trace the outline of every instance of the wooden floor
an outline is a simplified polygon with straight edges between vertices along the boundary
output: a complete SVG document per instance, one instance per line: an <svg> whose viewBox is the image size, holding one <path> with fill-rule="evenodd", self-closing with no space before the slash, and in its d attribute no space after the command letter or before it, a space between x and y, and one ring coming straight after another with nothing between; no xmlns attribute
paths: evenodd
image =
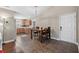
<svg viewBox="0 0 79 59"><path fill-rule="evenodd" d="M23 35L19 35L18 37L17 35L16 46L16 52L21 53L77 53L78 52L78 48L77 45L71 43L60 41L52 39L51 39L43 43L42 43L37 40L32 40L28 37L30 36Z"/></svg>

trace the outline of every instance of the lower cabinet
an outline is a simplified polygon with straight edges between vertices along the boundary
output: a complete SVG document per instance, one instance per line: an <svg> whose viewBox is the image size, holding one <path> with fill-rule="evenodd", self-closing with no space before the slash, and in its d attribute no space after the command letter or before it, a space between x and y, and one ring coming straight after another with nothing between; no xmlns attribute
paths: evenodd
<svg viewBox="0 0 79 59"><path fill-rule="evenodd" d="M4 43L3 42L2 47L3 51L6 53L16 52L15 51L15 41L10 42Z"/></svg>

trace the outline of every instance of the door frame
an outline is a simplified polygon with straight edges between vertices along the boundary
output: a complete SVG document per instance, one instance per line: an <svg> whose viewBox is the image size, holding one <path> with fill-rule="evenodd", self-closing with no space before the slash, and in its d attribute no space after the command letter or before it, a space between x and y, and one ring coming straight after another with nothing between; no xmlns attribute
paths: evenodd
<svg viewBox="0 0 79 59"><path fill-rule="evenodd" d="M60 17L63 16L71 14L75 14L76 16L76 12L72 13L71 13L60 15L59 18L59 40L63 41L65 40L61 40L61 36L60 25L61 27L60 22L61 21ZM77 25L76 22L77 19L75 19L75 34L77 33L76 28ZM73 42L69 42L72 43L78 44L76 36L78 35L75 35L75 39L77 41ZM70 41L65 41L68 42Z"/></svg>

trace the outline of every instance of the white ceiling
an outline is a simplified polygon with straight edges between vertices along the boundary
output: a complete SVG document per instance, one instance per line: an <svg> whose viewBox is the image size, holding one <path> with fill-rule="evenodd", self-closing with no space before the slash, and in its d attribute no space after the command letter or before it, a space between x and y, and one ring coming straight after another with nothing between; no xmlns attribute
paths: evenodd
<svg viewBox="0 0 79 59"><path fill-rule="evenodd" d="M76 7L74 6L53 6L55 7L51 7L42 13L40 14L39 18L49 18L59 16L65 14L76 12Z"/></svg>
<svg viewBox="0 0 79 59"><path fill-rule="evenodd" d="M10 10L16 12L15 14L16 18L29 18L34 19L36 17L35 12L36 9L37 11L37 16L42 17L51 17L56 16L60 14L72 12L74 12L75 8L71 6L55 6L57 7L53 6L37 6L39 7L31 6L3 6L5 7L0 7L1 8L6 8L4 9ZM1 10L2 9L0 9L0 10Z"/></svg>
<svg viewBox="0 0 79 59"><path fill-rule="evenodd" d="M2 8L0 8L0 16L2 17L7 16L5 17L10 16L11 16L15 14L17 12L14 12L14 11Z"/></svg>
<svg viewBox="0 0 79 59"><path fill-rule="evenodd" d="M31 18L35 18L36 14L35 16L35 10L37 10L37 17L39 15L44 11L50 7L46 6L37 6L39 7L31 6L7 6L3 7L17 12L16 15L16 17L20 17Z"/></svg>

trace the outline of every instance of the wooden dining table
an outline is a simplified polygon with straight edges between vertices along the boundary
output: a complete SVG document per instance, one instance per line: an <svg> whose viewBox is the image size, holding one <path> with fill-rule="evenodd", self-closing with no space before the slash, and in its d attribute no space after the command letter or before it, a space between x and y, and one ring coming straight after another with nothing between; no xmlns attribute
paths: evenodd
<svg viewBox="0 0 79 59"><path fill-rule="evenodd" d="M37 34L38 40L41 41L43 40L43 35L45 36L46 38L45 34L46 35L48 34L47 30L43 29L36 29L31 31L34 33L32 36L35 34ZM43 34L43 33L44 33L44 34Z"/></svg>

